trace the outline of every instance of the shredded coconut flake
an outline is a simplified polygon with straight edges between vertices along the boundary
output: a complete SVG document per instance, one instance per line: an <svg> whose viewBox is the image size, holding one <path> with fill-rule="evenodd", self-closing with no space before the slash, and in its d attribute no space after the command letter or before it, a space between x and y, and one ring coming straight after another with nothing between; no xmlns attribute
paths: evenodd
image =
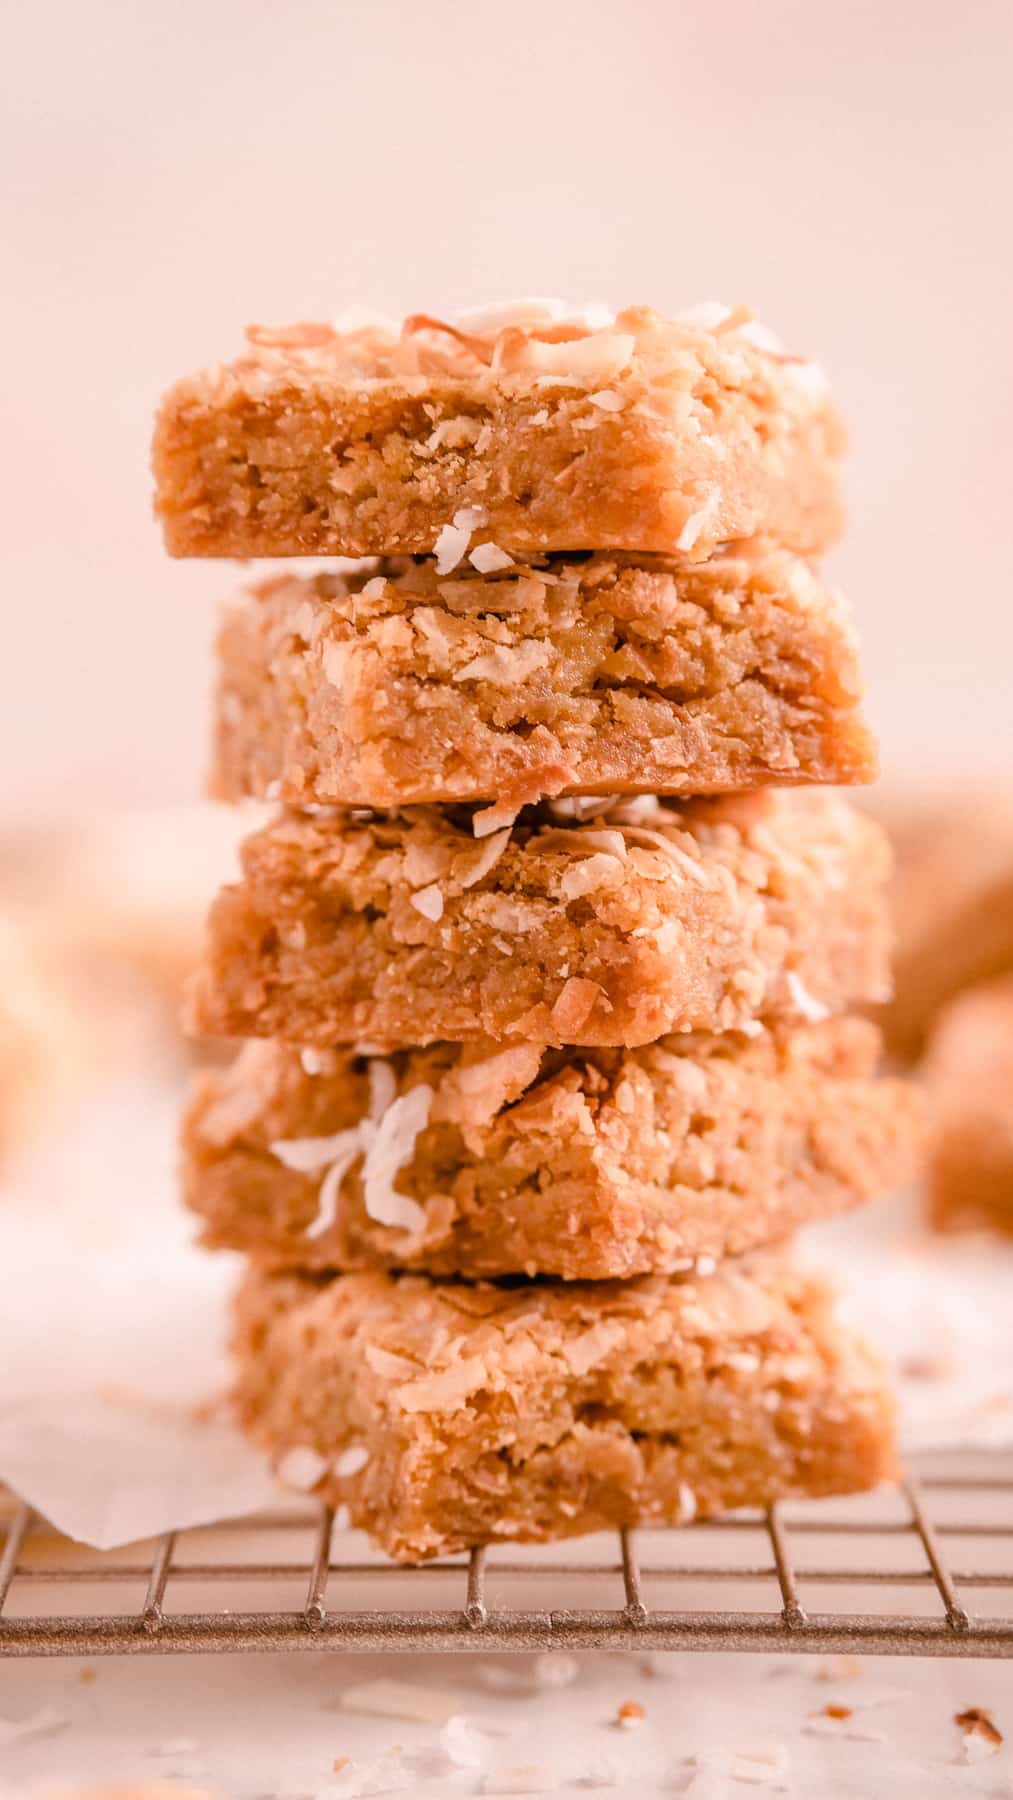
<svg viewBox="0 0 1013 1800"><path fill-rule="evenodd" d="M362 1144L357 1132L349 1132L349 1141L326 1171L318 1192L317 1214L306 1229L305 1235L310 1238L323 1236L336 1227L341 1186L346 1175L362 1152Z"/></svg>
<svg viewBox="0 0 1013 1800"><path fill-rule="evenodd" d="M360 1473L369 1461L369 1453L364 1446L354 1445L348 1447L338 1455L333 1464L334 1475L339 1478L348 1478Z"/></svg>
<svg viewBox="0 0 1013 1800"><path fill-rule="evenodd" d="M392 1065L384 1057L375 1057L370 1060L368 1069L369 1091L369 1117L371 1121L379 1121L396 1099L396 1076Z"/></svg>
<svg viewBox="0 0 1013 1800"><path fill-rule="evenodd" d="M353 645L342 642L330 641L323 646L322 659L323 672L327 682L336 688L342 687L349 658L353 653Z"/></svg>
<svg viewBox="0 0 1013 1800"><path fill-rule="evenodd" d="M327 1461L309 1446L294 1446L283 1454L276 1466L276 1474L283 1485L298 1491L309 1492L317 1485L327 1471Z"/></svg>
<svg viewBox="0 0 1013 1800"><path fill-rule="evenodd" d="M771 355L780 356L784 354L784 345L776 333L760 321L755 319L748 319L735 328L734 336Z"/></svg>
<svg viewBox="0 0 1013 1800"><path fill-rule="evenodd" d="M498 801L492 805L475 812L472 817L472 832L475 839L483 839L505 827L509 830L517 819L518 809Z"/></svg>
<svg viewBox="0 0 1013 1800"><path fill-rule="evenodd" d="M548 645L538 639L523 639L513 645L497 645L490 650L475 657L454 673L454 681L483 680L495 686L512 687L519 685L537 670L546 666L552 660L552 653Z"/></svg>
<svg viewBox="0 0 1013 1800"><path fill-rule="evenodd" d="M676 313L675 317L677 322L712 331L716 329L732 316L732 309L724 303L712 300L706 300L694 304Z"/></svg>
<svg viewBox="0 0 1013 1800"><path fill-rule="evenodd" d="M788 1771L788 1753L783 1743L753 1746L737 1751L733 1756L729 1772L733 1780L756 1785L771 1785L782 1781Z"/></svg>
<svg viewBox="0 0 1013 1800"><path fill-rule="evenodd" d="M440 1730L439 1737L440 1747L451 1764L456 1768L477 1769L483 1767L489 1756L489 1743L480 1728L462 1714L454 1714Z"/></svg>
<svg viewBox="0 0 1013 1800"><path fill-rule="evenodd" d="M382 576L375 576L365 583L361 590L361 597L368 600L378 599L383 596L386 586L386 579Z"/></svg>
<svg viewBox="0 0 1013 1800"><path fill-rule="evenodd" d="M792 386L814 399L824 398L830 391L831 383L824 369L815 361L786 361L782 367L782 373Z"/></svg>
<svg viewBox="0 0 1013 1800"><path fill-rule="evenodd" d="M489 873L501 857L511 837L511 828L507 827L486 837L481 850L465 875L459 878L461 887L467 889L475 885Z"/></svg>
<svg viewBox="0 0 1013 1800"><path fill-rule="evenodd" d="M425 1213L417 1202L397 1191L393 1184L396 1174L412 1159L417 1138L428 1122L434 1091L428 1084L420 1084L393 1102L374 1129L375 1133L367 1151L363 1172L364 1199L367 1213L380 1224L408 1231L420 1231L425 1223Z"/></svg>
<svg viewBox="0 0 1013 1800"><path fill-rule="evenodd" d="M830 1008L811 994L795 971L789 971L786 978L791 1003L802 1018L809 1023L820 1023L830 1017Z"/></svg>
<svg viewBox="0 0 1013 1800"><path fill-rule="evenodd" d="M577 1338L564 1345L562 1352L564 1359L575 1375L582 1376L606 1359L610 1351L625 1340L625 1333L620 1321L603 1319L585 1331Z"/></svg>
<svg viewBox="0 0 1013 1800"><path fill-rule="evenodd" d="M349 335L364 331L376 331L395 338L399 335L400 326L399 322L376 310L360 304L353 304L343 310L330 321L333 329L338 335Z"/></svg>
<svg viewBox="0 0 1013 1800"><path fill-rule="evenodd" d="M471 551L468 559L477 571L483 574L487 574L513 566L515 559L493 542L486 542L477 546Z"/></svg>
<svg viewBox="0 0 1013 1800"><path fill-rule="evenodd" d="M51 1733L64 1728L70 1723L69 1717L48 1706L44 1706L18 1720L0 1718L0 1747L5 1748L23 1739Z"/></svg>
<svg viewBox="0 0 1013 1800"><path fill-rule="evenodd" d="M559 1781L555 1772L540 1764L525 1764L511 1767L502 1767L492 1770L486 1776L481 1790L484 1795L520 1795L541 1794L558 1789Z"/></svg>
<svg viewBox="0 0 1013 1800"><path fill-rule="evenodd" d="M356 1160L363 1155L363 1187L366 1212L380 1224L416 1232L425 1224L425 1212L413 1199L397 1192L392 1183L398 1173L412 1158L416 1138L427 1122L434 1091L423 1083L398 1099L393 1098L395 1079L389 1064L379 1063L370 1067L370 1116L352 1128L327 1137L273 1141L271 1151L284 1166L307 1175L326 1169L319 1193L317 1215L306 1231L308 1237L322 1236L335 1225L342 1181Z"/></svg>
<svg viewBox="0 0 1013 1800"><path fill-rule="evenodd" d="M372 1716L443 1726L462 1711L459 1697L447 1691L432 1689L391 1678L382 1678L347 1688L338 1698L341 1710Z"/></svg>
<svg viewBox="0 0 1013 1800"><path fill-rule="evenodd" d="M685 1483L680 1483L678 1493L678 1513L677 1524L684 1525L691 1523L696 1516L698 1508L697 1498L694 1491Z"/></svg>
<svg viewBox="0 0 1013 1800"><path fill-rule="evenodd" d="M442 891L438 883L433 883L414 892L410 897L410 904L421 914L432 922L438 922L442 917L444 909L444 899Z"/></svg>
<svg viewBox="0 0 1013 1800"><path fill-rule="evenodd" d="M591 404L604 411L617 412L623 410L625 403L623 396L613 390L605 389L590 394L589 399Z"/></svg>
<svg viewBox="0 0 1013 1800"><path fill-rule="evenodd" d="M568 902L599 889L622 885L624 878L624 860L608 852L596 852L563 871L559 883L561 899Z"/></svg>
<svg viewBox="0 0 1013 1800"><path fill-rule="evenodd" d="M367 1344L364 1350L365 1362L382 1378L402 1381L414 1378L418 1371L417 1365L408 1358L390 1351L379 1345Z"/></svg>
<svg viewBox="0 0 1013 1800"><path fill-rule="evenodd" d="M542 1689L558 1689L573 1685L577 1681L581 1668L575 1657L561 1652L546 1652L536 1655L532 1667L532 1673L535 1685Z"/></svg>
<svg viewBox="0 0 1013 1800"><path fill-rule="evenodd" d="M488 1379L488 1370L481 1357L473 1356L455 1361L439 1371L431 1372L399 1389L395 1397L402 1410L411 1413L446 1413L458 1411L471 1395L483 1387Z"/></svg>
<svg viewBox="0 0 1013 1800"><path fill-rule="evenodd" d="M566 316L568 308L564 300L552 297L524 297L519 299L490 303L454 312L450 315L452 323L460 330L481 335L492 334L510 327L537 327L558 323Z"/></svg>
<svg viewBox="0 0 1013 1800"><path fill-rule="evenodd" d="M470 530L464 530L449 524L443 526L434 543L434 550L436 558L436 573L444 577L458 566L466 554L470 540Z"/></svg>
<svg viewBox="0 0 1013 1800"><path fill-rule="evenodd" d="M287 1168L299 1173L312 1174L324 1169L337 1157L343 1154L351 1139L358 1137L355 1129L342 1131L331 1136L282 1140L274 1140L269 1147L272 1155Z"/></svg>
<svg viewBox="0 0 1013 1800"><path fill-rule="evenodd" d="M689 515L684 523L676 540L676 549L685 552L692 550L704 529L710 524L715 511L716 495L712 495L703 507Z"/></svg>

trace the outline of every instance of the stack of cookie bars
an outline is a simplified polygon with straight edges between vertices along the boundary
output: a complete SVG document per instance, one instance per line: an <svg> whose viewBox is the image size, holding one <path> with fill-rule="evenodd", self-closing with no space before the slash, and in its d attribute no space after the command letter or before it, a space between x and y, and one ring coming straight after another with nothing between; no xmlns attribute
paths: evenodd
<svg viewBox="0 0 1013 1800"><path fill-rule="evenodd" d="M893 1471L891 1405L877 1361L835 1321L824 1284L794 1267L783 1243L800 1224L854 1207L907 1172L917 1109L902 1083L874 1080L878 1032L847 1009L883 997L888 976L880 829L821 785L863 782L874 772L848 617L808 561L837 535L840 428L817 367L787 354L746 314L705 306L671 322L639 306L614 315L531 301L446 320L348 315L333 324L251 329L241 358L178 384L164 400L155 437L156 502L173 555L373 559L265 580L228 612L220 642L215 785L224 798L275 798L283 810L244 844L242 878L217 896L189 1009L195 1031L250 1040L232 1064L201 1076L184 1122L185 1191L209 1245L248 1253L234 1336L239 1413L288 1481L342 1504L395 1557L413 1559L503 1539L539 1539L867 1487Z"/></svg>

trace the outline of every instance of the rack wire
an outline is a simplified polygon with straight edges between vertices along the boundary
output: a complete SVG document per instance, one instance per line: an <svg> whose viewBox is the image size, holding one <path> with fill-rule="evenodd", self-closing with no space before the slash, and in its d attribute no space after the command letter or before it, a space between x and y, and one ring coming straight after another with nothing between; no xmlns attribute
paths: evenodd
<svg viewBox="0 0 1013 1800"><path fill-rule="evenodd" d="M792 1503L688 1526L647 1529L540 1547L499 1546L408 1568L390 1563L318 1505L297 1503L219 1526L174 1532L125 1552L97 1554L60 1537L27 1507L0 1491L0 1657L259 1651L508 1651L594 1649L890 1654L979 1657L1013 1657L1013 1454L989 1453L918 1464L896 1490L842 1502ZM714 1608L716 1591L728 1605Z"/></svg>

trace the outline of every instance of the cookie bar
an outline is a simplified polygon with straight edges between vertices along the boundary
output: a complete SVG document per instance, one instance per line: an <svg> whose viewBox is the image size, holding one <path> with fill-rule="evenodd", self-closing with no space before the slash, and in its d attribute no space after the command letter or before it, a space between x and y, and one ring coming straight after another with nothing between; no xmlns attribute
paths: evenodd
<svg viewBox="0 0 1013 1800"><path fill-rule="evenodd" d="M332 1278L250 1271L237 1296L234 1342L238 1411L245 1428L271 1453L283 1477L294 1450L323 1500L349 1504L351 1515L393 1558L416 1560L492 1541L538 1541L648 1522L679 1521L792 1496L821 1496L865 1489L893 1476L892 1411L883 1373L864 1345L836 1324L826 1288L771 1256L684 1281L657 1276L618 1283L470 1285L370 1272Z"/></svg>
<svg viewBox="0 0 1013 1800"><path fill-rule="evenodd" d="M293 805L328 803L385 808L409 803L510 798L519 805L564 792L718 793L769 784L864 782L876 775L875 743L861 713L856 647L846 612L800 558L770 548L706 561L601 554L511 564L484 574L467 567L440 577L434 561L391 561L311 578L284 576L254 588L228 611L220 638L214 787L223 799L272 796Z"/></svg>
<svg viewBox="0 0 1013 1800"><path fill-rule="evenodd" d="M805 555L819 552L838 536L842 519L836 470L844 435L817 365L787 354L745 311L709 305L669 322L647 307L569 313L558 304L518 303L444 321L417 313L402 324L360 316L281 328L251 327L241 356L176 384L162 402L153 445L156 503L170 553L183 556L438 554L441 575L468 559L487 569L504 553L607 548L707 556L719 543L764 533Z"/></svg>
<svg viewBox="0 0 1013 1800"><path fill-rule="evenodd" d="M896 867L889 897L897 938L894 962L894 995L881 1016L889 1047L904 1057L921 1052L937 1015L959 991L1013 969L1013 803L999 782L933 795L896 793L879 800L876 810L896 847Z"/></svg>
<svg viewBox="0 0 1013 1800"><path fill-rule="evenodd" d="M926 1066L930 1111L934 1127L928 1185L930 1214L940 1229L995 1228L1013 1236L1013 974L961 994L942 1014L930 1043Z"/></svg>
<svg viewBox="0 0 1013 1800"><path fill-rule="evenodd" d="M553 802L477 839L495 810L418 808L399 814L283 814L242 846L243 880L222 890L211 909L204 962L190 990L190 1027L214 1035L279 1038L315 1048L362 1041L415 1045L441 1040L514 1039L543 1044L638 1045L677 1030L731 1030L763 1019L810 1020L887 992L887 937L882 890L889 857L879 828L830 791L767 792L679 804L650 797L598 802L599 816L577 823L582 801Z"/></svg>
<svg viewBox="0 0 1013 1800"><path fill-rule="evenodd" d="M199 1075L183 1126L185 1199L204 1223L203 1244L246 1252L263 1261L307 1269L418 1268L435 1275L498 1276L520 1272L589 1280L686 1269L695 1259L744 1252L899 1185L912 1171L921 1113L915 1089L899 1081L874 1081L880 1035L866 1020L840 1019L761 1037L676 1035L634 1050L545 1050L535 1045L441 1045L375 1057L252 1041L231 1066Z"/></svg>

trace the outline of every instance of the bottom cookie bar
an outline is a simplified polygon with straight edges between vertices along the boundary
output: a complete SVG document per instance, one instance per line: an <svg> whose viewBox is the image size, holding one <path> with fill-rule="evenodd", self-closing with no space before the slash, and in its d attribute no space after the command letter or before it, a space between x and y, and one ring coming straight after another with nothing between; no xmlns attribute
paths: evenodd
<svg viewBox="0 0 1013 1800"><path fill-rule="evenodd" d="M411 1561L495 1541L543 1541L640 1523L677 1522L790 1496L818 1496L864 1490L894 1476L893 1414L883 1372L866 1347L835 1323L828 1289L777 1256L762 1255L683 1282L654 1276L625 1283L474 1285L368 1272L328 1278L250 1271L239 1292L235 1318L236 1397L241 1423L272 1455L280 1475L350 1508L351 1518L394 1558Z"/></svg>
<svg viewBox="0 0 1013 1800"><path fill-rule="evenodd" d="M931 1040L926 1066L933 1134L928 1187L931 1218L940 1229L955 1230L988 1227L1013 1235L1013 975L964 992L943 1013Z"/></svg>

